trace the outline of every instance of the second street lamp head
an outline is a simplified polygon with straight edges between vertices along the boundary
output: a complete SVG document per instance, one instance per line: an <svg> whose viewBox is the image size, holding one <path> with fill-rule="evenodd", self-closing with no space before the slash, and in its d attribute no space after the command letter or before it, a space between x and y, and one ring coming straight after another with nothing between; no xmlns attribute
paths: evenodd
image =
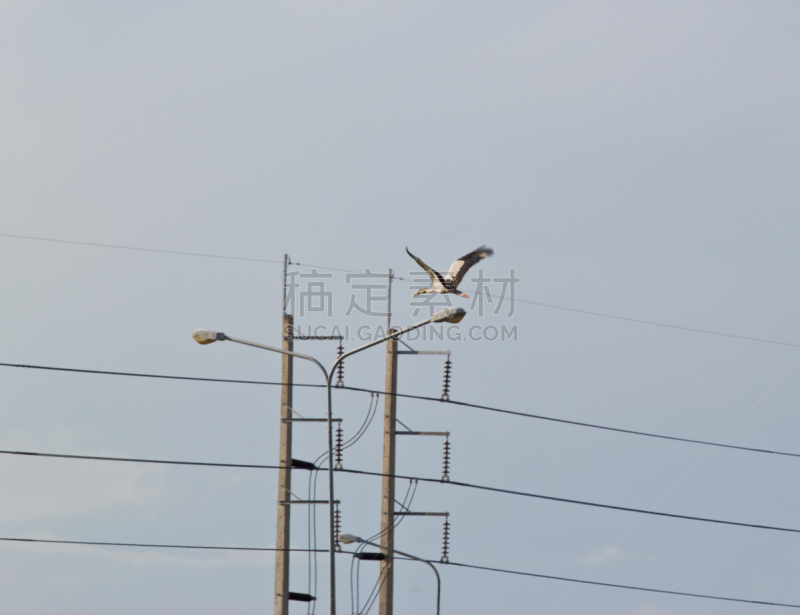
<svg viewBox="0 0 800 615"><path fill-rule="evenodd" d="M203 329L193 331L192 336L198 343L203 345L212 343L216 341L223 341L227 338L224 333Z"/></svg>
<svg viewBox="0 0 800 615"><path fill-rule="evenodd" d="M363 542L363 539L357 536L347 533L343 533L339 535L339 540L343 543L347 544Z"/></svg>
<svg viewBox="0 0 800 615"><path fill-rule="evenodd" d="M463 308L449 307L434 314L429 320L432 323L444 322L451 323L458 323L463 319L467 312Z"/></svg>

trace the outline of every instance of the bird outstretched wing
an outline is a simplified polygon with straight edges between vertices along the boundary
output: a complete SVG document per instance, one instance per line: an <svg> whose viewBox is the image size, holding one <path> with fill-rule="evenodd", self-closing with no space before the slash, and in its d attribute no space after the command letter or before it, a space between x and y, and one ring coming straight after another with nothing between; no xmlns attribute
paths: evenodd
<svg viewBox="0 0 800 615"><path fill-rule="evenodd" d="M420 267L426 271L430 278L432 286L440 285L444 285L444 278L436 271L430 267L420 259L411 253L406 246L407 252L416 262Z"/></svg>
<svg viewBox="0 0 800 615"><path fill-rule="evenodd" d="M467 271L474 265L482 259L494 255L494 250L486 246L481 247L453 262L445 278L445 282L457 288L463 279Z"/></svg>

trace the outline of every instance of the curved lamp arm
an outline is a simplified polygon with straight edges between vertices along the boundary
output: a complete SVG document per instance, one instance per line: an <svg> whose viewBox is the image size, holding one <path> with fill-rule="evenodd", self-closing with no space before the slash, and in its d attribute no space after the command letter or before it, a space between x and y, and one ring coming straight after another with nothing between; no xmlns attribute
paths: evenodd
<svg viewBox="0 0 800 615"><path fill-rule="evenodd" d="M457 323L461 321L466 314L465 310L461 308L449 307L436 313L429 318L425 320L400 330L394 330L381 338L369 342L348 352L337 358L330 370L329 381L335 372L338 365L345 359L350 356L376 345L393 338L398 338L408 332L431 323Z"/></svg>
<svg viewBox="0 0 800 615"><path fill-rule="evenodd" d="M437 584L437 591L436 614L439 615L440 611L440 604L441 582L438 571L434 565L429 561L410 554L395 549L392 551L378 544L350 534L340 534L339 538L343 543L347 544L355 542L371 545L386 552L391 556L398 554L413 560L425 563L432 568L436 576Z"/></svg>
<svg viewBox="0 0 800 615"><path fill-rule="evenodd" d="M192 336L199 344L208 344L217 341L229 341L292 356L310 361L316 364L322 371L326 380L328 379L328 372L320 362L314 358L310 356L295 352L236 338L229 336L224 333L203 329L199 329L193 332Z"/></svg>
<svg viewBox="0 0 800 615"><path fill-rule="evenodd" d="M193 332L192 336L199 344L207 344L217 341L230 341L291 356L310 361L317 365L323 373L326 382L327 392L327 408L328 454L329 458L328 467L328 485L329 489L328 510L330 527L334 528L334 499L333 466L331 462L333 455L332 415L331 392L331 376L334 372L329 373L319 361L312 357L303 354L228 336L221 332L200 329ZM329 537L329 546L330 568L329 576L330 584L330 596L329 603L331 615L335 615L336 610L335 591L335 540L332 530Z"/></svg>

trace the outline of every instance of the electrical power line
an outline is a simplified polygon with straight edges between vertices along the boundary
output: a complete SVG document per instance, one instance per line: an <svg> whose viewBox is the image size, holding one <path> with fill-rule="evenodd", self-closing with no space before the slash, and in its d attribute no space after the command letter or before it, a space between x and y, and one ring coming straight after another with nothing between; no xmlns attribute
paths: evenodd
<svg viewBox="0 0 800 615"><path fill-rule="evenodd" d="M794 457L800 457L800 453L796 453L744 446L691 438L654 433L573 420L504 409L454 400L443 401L437 398L411 395L412 394L397 394L402 397L435 401L441 401L445 403L506 414L546 421L607 431L660 439L745 451Z"/></svg>
<svg viewBox="0 0 800 615"><path fill-rule="evenodd" d="M168 375L147 373L125 372L71 368L48 366L19 364L0 362L0 367L6 367L77 373L103 375L178 380L209 382L242 384L261 385L270 385L279 386L283 383L278 382L264 381L253 381L237 379L228 379L182 376ZM293 386L298 386L324 388L326 385L316 385L312 384L308 385L299 384Z"/></svg>
<svg viewBox="0 0 800 615"><path fill-rule="evenodd" d="M297 552L308 552L314 550L299 548L286 548L282 549L266 547L247 547L225 546L160 544L144 543L111 542L66 540L27 538L7 537L0 537L0 541L11 542L60 544L73 545L108 546L134 547L155 548L186 549L211 550L238 551L263 551L274 552L278 551ZM327 552L327 550L316 550L320 552Z"/></svg>
<svg viewBox="0 0 800 615"><path fill-rule="evenodd" d="M422 477L342 468L335 472L376 477L390 476L396 479L411 480L442 485L454 486L523 497L598 508L693 521L765 530L793 533L800 533L800 529L760 524L755 524L704 517L656 511L587 501L477 484L454 480L443 481L439 478ZM206 462L175 461L137 458L29 452L5 450L0 450L0 454L63 458L71 459L128 462L179 465L265 469L280 469L280 466L247 464L233 464Z"/></svg>
<svg viewBox="0 0 800 615"><path fill-rule="evenodd" d="M166 460L146 458L136 458L107 456L49 453L23 451L0 450L0 454L17 455L35 457L89 460L102 461L125 462L171 465L218 467L234 468L257 469L281 469L281 466L273 465L247 464L240 464L217 462L183 461L177 460ZM295 469L304 469L302 468L292 468Z"/></svg>
<svg viewBox="0 0 800 615"><path fill-rule="evenodd" d="M789 342L717 331L695 327L691 327L641 319L548 303L510 297L505 299L512 303L520 303L534 306L586 315L695 333L790 347L800 348L800 343ZM118 245L21 235L0 233L1 237L86 246L145 252L208 258L256 262L275 264L283 264L282 260L220 255L205 253ZM351 273L364 273L363 271L319 265L290 262L290 264L309 268ZM408 278L393 275L393 279L408 281ZM482 294L477 291L473 294Z"/></svg>
<svg viewBox="0 0 800 615"><path fill-rule="evenodd" d="M544 500L577 505L657 516L710 523L766 530L794 533L800 533L800 529L732 521L673 513L662 512L635 508L560 497L476 484L453 480L443 481L439 478L429 478L396 474L388 476L401 479L412 479L424 482L456 486L492 492ZM337 472L375 476L387 476L381 473L362 470L348 469L342 469Z"/></svg>
<svg viewBox="0 0 800 615"><path fill-rule="evenodd" d="M401 393L395 393L395 397L437 402L527 418L618 433L729 449L791 457L800 457L800 453L781 451L723 443L706 440L641 431L592 423L523 412L454 400L445 400L435 397ZM4 367L118 376L236 384L281 386L281 382L183 376L143 373L109 371L22 364L0 362L0 367ZM343 386L335 389L375 394L391 395L391 393L358 387ZM292 386L310 388L325 388L325 384L294 383Z"/></svg>
<svg viewBox="0 0 800 615"><path fill-rule="evenodd" d="M276 264L283 264L282 260L243 257L219 255L205 253L171 250L129 246L70 240L41 237L0 233L0 237L41 241L55 243L108 248L135 251L176 255L231 260L258 262Z"/></svg>
<svg viewBox="0 0 800 615"><path fill-rule="evenodd" d="M727 597L723 596L644 587L587 580L513 570L454 562L443 563L433 560L429 560L433 563L439 565L473 569L552 580L615 588L674 595L679 596L744 603L790 608L800 608L799 604L782 603ZM395 559L407 559L397 557Z"/></svg>
<svg viewBox="0 0 800 615"><path fill-rule="evenodd" d="M795 529L652 511L544 495L455 481L445 483L456 486L566 503L681 519L777 531L800 533L800 529ZM454 562L449 562L445 565L523 576L640 591L789 608L800 608L800 605L734 598L577 579ZM511 299L519 303L628 322L742 340L800 348L800 343L794 343L670 324L521 299ZM799 453L788 453L636 431L507 410L463 402L448 402L457 405L579 426L630 434L756 452L800 457ZM0 537L0 541L80 545L242 551L266 551L327 552L323 549L251 547L236 547L131 543ZM75 455L16 451L0 451L0 453L45 457L212 467L279 469L281 466L161 460L104 456ZM2 236L58 243L101 247L154 253L278 264L277 260L230 256L105 244L26 236L0 234ZM113 375L245 384L280 385L276 382L234 380L116 372L8 364L2 366ZM443 484L439 479L394 475L394 477ZM342 472L374 476L385 476L381 473L341 469ZM338 268L291 263L295 265L337 271L353 271ZM434 401L442 401L436 398L402 394L396 396ZM346 389L373 393L377 391L347 387ZM301 385L302 386L323 388L323 385Z"/></svg>
<svg viewBox="0 0 800 615"><path fill-rule="evenodd" d="M427 560L433 564L522 576L622 589L657 593L724 601L790 608L800 608L800 605L728 597L716 595L685 592L595 581L528 572L455 562L442 563L434 560ZM5 537L0 537L0 541L6 542L98 546L181 549L235 551L266 552L284 551L293 552L326 552L328 550L295 548L281 549L266 547L242 547L199 545L180 545L145 543L113 542L66 540ZM341 554L352 554L352 552L342 551ZM396 559L408 559L397 555Z"/></svg>
<svg viewBox="0 0 800 615"><path fill-rule="evenodd" d="M553 309L617 320L685 331L690 332L756 342L800 348L800 343L796 343L757 337L729 333L699 328L677 325L622 316L606 313L529 300L514 298L512 302L520 303Z"/></svg>

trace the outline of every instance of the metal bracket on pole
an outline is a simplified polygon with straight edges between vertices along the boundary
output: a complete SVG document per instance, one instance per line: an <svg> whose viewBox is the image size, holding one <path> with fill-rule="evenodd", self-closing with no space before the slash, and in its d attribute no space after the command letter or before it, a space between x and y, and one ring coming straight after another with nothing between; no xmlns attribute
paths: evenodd
<svg viewBox="0 0 800 615"><path fill-rule="evenodd" d="M303 422L316 422L327 423L327 418L288 418L286 419L282 419L282 422L286 423ZM342 422L341 418L333 418L331 422L338 423Z"/></svg>
<svg viewBox="0 0 800 615"><path fill-rule="evenodd" d="M306 505L329 504L329 500L283 500L278 503L285 505L304 504ZM341 502L338 500L334 500L334 504L338 504Z"/></svg>
<svg viewBox="0 0 800 615"><path fill-rule="evenodd" d="M412 348L411 346L401 339L397 340L409 350L398 350L398 354L421 355L445 355L450 356L452 351L449 350L445 351L418 351Z"/></svg>
<svg viewBox="0 0 800 615"><path fill-rule="evenodd" d="M404 430L396 430L395 435L431 436L445 437L444 448L444 458L442 482L449 482L450 456L450 444L449 440L450 432L422 431L416 431L412 430L398 419L395 420L406 429Z"/></svg>
<svg viewBox="0 0 800 615"><path fill-rule="evenodd" d="M450 432L446 432L410 431L397 431L395 435L405 435L428 436L434 436L449 437Z"/></svg>

